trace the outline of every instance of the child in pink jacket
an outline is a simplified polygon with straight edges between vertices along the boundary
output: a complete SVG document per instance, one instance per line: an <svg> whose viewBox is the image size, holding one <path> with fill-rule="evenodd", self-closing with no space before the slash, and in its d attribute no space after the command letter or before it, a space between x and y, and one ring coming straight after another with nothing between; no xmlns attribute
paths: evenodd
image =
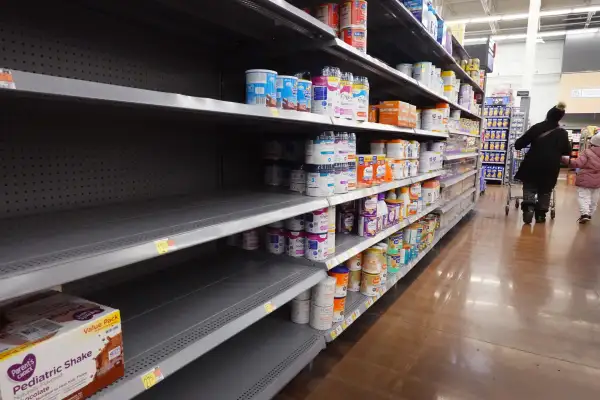
<svg viewBox="0 0 600 400"><path fill-rule="evenodd" d="M570 161L569 166L580 169L576 178L576 184L578 192L578 198L581 215L579 219L579 223L584 224L591 220L591 218L597 207L597 204L600 198L600 133L590 138L590 147L581 153L578 158Z"/></svg>

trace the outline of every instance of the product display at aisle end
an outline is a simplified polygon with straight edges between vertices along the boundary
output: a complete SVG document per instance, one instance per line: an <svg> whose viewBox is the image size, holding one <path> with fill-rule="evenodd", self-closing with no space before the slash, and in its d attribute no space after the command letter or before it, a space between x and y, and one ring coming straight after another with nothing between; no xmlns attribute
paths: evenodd
<svg viewBox="0 0 600 400"><path fill-rule="evenodd" d="M490 97L485 99L484 116L484 138L482 143L483 175L487 181L502 183L504 181L507 158L507 153L509 149L509 132L514 131L514 122L510 122L514 119L511 97L507 96L502 97Z"/></svg>
<svg viewBox="0 0 600 400"><path fill-rule="evenodd" d="M11 380L0 383L3 398L67 399L191 398L201 392L213 399L272 398L334 339L402 278L474 207L473 187L480 153L481 106L484 78L478 61L463 50L454 58L452 32L427 1L421 9L412 2L343 1L314 7L299 0L272 2L250 1L216 3L200 15L189 5L154 4L132 14L129 8L88 7L61 2L32 9L14 2L0 16L7 31L7 53L16 54L1 65L0 88L10 121L3 135L2 169L22 171L5 179L7 201L0 203L0 224L9 234L0 239L0 299L3 303L5 347L0 352ZM401 40L387 51L382 34L388 6L398 17L385 23ZM210 26L212 35L180 35L193 26ZM279 46L284 40L297 48L292 56ZM413 53L406 45L412 36L420 44ZM63 343L83 334L75 347ZM235 27L224 15L239 15ZM225 63L232 53L238 55L235 63ZM207 59L195 59L199 53L214 55Z"/></svg>

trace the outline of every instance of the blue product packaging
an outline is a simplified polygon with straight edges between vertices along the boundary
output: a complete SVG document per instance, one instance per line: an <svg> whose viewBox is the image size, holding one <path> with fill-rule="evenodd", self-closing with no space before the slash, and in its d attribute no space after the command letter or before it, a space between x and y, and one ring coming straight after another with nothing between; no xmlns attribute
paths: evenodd
<svg viewBox="0 0 600 400"><path fill-rule="evenodd" d="M311 112L312 87L312 82L309 80L299 79L297 85L297 110L303 112Z"/></svg>
<svg viewBox="0 0 600 400"><path fill-rule="evenodd" d="M275 71L263 69L246 70L246 104L270 107L277 107L276 79L277 77L277 72Z"/></svg>
<svg viewBox="0 0 600 400"><path fill-rule="evenodd" d="M288 110L297 110L297 88L298 78L294 76L289 76L281 75L276 77L277 108Z"/></svg>

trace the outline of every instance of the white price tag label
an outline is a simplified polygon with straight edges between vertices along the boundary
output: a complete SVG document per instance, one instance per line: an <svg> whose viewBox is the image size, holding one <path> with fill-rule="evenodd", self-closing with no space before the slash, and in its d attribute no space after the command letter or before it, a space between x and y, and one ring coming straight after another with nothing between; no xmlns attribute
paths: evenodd
<svg viewBox="0 0 600 400"><path fill-rule="evenodd" d="M343 331L344 330L341 324L336 328L336 331L337 335L341 334Z"/></svg>

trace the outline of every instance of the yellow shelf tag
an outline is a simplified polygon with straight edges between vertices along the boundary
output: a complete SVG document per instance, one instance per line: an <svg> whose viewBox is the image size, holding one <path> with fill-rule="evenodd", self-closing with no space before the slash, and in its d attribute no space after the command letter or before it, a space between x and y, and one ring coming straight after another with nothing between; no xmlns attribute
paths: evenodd
<svg viewBox="0 0 600 400"><path fill-rule="evenodd" d="M344 331L346 329L348 325L347 325L346 321L343 321L341 325Z"/></svg>
<svg viewBox="0 0 600 400"><path fill-rule="evenodd" d="M164 377L159 367L157 366L142 376L141 379L145 389L149 389L164 379Z"/></svg>
<svg viewBox="0 0 600 400"><path fill-rule="evenodd" d="M269 314L275 310L276 309L275 305L272 304L272 302L269 302L264 304L264 308L266 313Z"/></svg>
<svg viewBox="0 0 600 400"><path fill-rule="evenodd" d="M276 108L269 108L270 111L273 117L279 117L279 110Z"/></svg>
<svg viewBox="0 0 600 400"><path fill-rule="evenodd" d="M330 335L332 339L332 340L336 339L337 335L337 332L334 330L333 329L330 333Z"/></svg>
<svg viewBox="0 0 600 400"><path fill-rule="evenodd" d="M161 239L154 242L156 248L159 255L165 254L176 249L175 241L172 239L164 238L166 239Z"/></svg>

